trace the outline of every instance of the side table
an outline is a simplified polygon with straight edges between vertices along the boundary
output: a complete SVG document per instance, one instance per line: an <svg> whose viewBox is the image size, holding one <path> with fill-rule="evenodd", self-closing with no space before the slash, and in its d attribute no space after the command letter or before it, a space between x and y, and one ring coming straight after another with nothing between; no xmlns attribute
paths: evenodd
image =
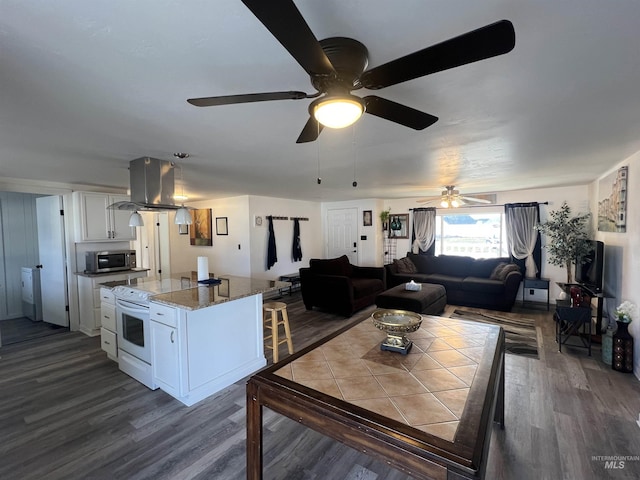
<svg viewBox="0 0 640 480"><path fill-rule="evenodd" d="M562 345L565 345L580 348L584 348L588 350L588 355L591 356L592 336L592 311L590 307L571 306L571 301L563 300L557 300L554 318L556 322L556 340L560 353L562 350ZM581 343L575 343L567 344L567 340L575 336Z"/></svg>
<svg viewBox="0 0 640 480"><path fill-rule="evenodd" d="M289 290L289 295L291 295L294 288L300 288L300 275L297 271L296 273L287 274L285 275L281 275L279 278L280 281L285 281L290 283Z"/></svg>
<svg viewBox="0 0 640 480"><path fill-rule="evenodd" d="M526 302L525 297L527 289L535 289L546 290L547 295L547 299L546 304L547 311L549 311L550 305L549 288L550 280L545 278L529 278L525 277L523 280L523 295L522 302L524 307Z"/></svg>

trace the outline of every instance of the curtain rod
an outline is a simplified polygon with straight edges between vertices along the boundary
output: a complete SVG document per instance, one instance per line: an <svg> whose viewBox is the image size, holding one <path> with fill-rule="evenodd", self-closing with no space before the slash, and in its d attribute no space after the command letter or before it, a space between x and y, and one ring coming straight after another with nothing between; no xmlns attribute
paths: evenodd
<svg viewBox="0 0 640 480"><path fill-rule="evenodd" d="M421 208L434 208L437 210L457 210L461 208L471 208L494 207L503 207L507 204L483 204L481 205L473 205L465 206L454 208L446 208L430 207L426 207L410 208L409 211L417 210ZM543 202L513 202L516 203L537 203L540 205L547 205L550 203L547 201Z"/></svg>

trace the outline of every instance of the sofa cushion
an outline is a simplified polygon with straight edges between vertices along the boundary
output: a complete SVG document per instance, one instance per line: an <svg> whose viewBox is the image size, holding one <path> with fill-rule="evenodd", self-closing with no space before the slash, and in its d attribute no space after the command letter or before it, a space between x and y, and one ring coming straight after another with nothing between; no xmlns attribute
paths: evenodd
<svg viewBox="0 0 640 480"><path fill-rule="evenodd" d="M439 284L444 286L446 290L460 290L464 277L460 276L456 276L444 274L431 274L426 277L426 282L430 283Z"/></svg>
<svg viewBox="0 0 640 480"><path fill-rule="evenodd" d="M505 285L503 281L497 280L492 280L487 278L473 277L470 276L465 278L462 283L461 288L463 291L484 293L491 294L500 294L504 293Z"/></svg>
<svg viewBox="0 0 640 480"><path fill-rule="evenodd" d="M500 262L494 269L489 278L492 280L504 281L509 273L515 271L519 271L519 267L514 263L510 263Z"/></svg>
<svg viewBox="0 0 640 480"><path fill-rule="evenodd" d="M351 280L353 287L354 294L354 298L359 298L374 294L380 292L384 290L384 284L381 279L361 278L352 278Z"/></svg>
<svg viewBox="0 0 640 480"><path fill-rule="evenodd" d="M509 258L480 258L482 259L477 259L471 264L467 275L470 276L482 278L490 278L496 266L501 263L509 263Z"/></svg>
<svg viewBox="0 0 640 480"><path fill-rule="evenodd" d="M468 276L472 265L475 260L471 257L464 256L444 255L434 256L435 266L433 273L442 274L459 277L464 277Z"/></svg>
<svg viewBox="0 0 640 480"><path fill-rule="evenodd" d="M311 259L309 264L314 273L319 274L345 276L350 277L352 274L352 267L347 256L344 255L340 257L332 259Z"/></svg>
<svg viewBox="0 0 640 480"><path fill-rule="evenodd" d="M427 274L435 272L436 257L433 255L418 254L410 253L407 256L417 268L417 272Z"/></svg>
<svg viewBox="0 0 640 480"><path fill-rule="evenodd" d="M416 273L418 270L413 262L409 258L406 257L392 261L395 265L396 271L398 273Z"/></svg>

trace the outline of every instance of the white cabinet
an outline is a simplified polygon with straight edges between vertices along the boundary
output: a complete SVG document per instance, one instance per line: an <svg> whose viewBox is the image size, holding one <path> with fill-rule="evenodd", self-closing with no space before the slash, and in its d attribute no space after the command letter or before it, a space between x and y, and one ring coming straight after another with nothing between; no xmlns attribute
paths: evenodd
<svg viewBox="0 0 640 480"><path fill-rule="evenodd" d="M196 310L177 308L150 301L152 368L154 384L188 406L216 393L266 365L263 348L262 296L258 294Z"/></svg>
<svg viewBox="0 0 640 480"><path fill-rule="evenodd" d="M178 332L177 328L152 320L150 321L152 371L154 383L164 391L175 397L180 396L180 378L181 362L179 353Z"/></svg>
<svg viewBox="0 0 640 480"><path fill-rule="evenodd" d="M117 334L111 331L101 327L101 349L106 352L108 357L113 360L117 362Z"/></svg>
<svg viewBox="0 0 640 480"><path fill-rule="evenodd" d="M128 211L107 209L109 205L122 201L128 201L129 197L125 195L116 195L92 192L73 192L73 198L77 211L75 220L76 240L80 242L131 241L136 239L135 227L129 227L129 218L132 212Z"/></svg>
<svg viewBox="0 0 640 480"><path fill-rule="evenodd" d="M113 361L117 361L117 328L115 310L115 297L113 292L110 288L101 287L100 292L101 330L100 328L101 338L101 347Z"/></svg>
<svg viewBox="0 0 640 480"><path fill-rule="evenodd" d="M149 310L150 320L152 373L154 383L166 392L175 397L179 397L181 393L180 383L181 365L179 342L179 333L177 327L179 310L166 305L151 302Z"/></svg>
<svg viewBox="0 0 640 480"><path fill-rule="evenodd" d="M78 275L78 293L79 315L80 322L79 330L90 336L96 336L100 334L100 329L102 325L101 294L101 284L108 282L124 280L143 277L147 277L147 271L129 271L111 274L103 274L91 276L83 275ZM115 322L115 310L113 316ZM113 331L115 332L115 324Z"/></svg>

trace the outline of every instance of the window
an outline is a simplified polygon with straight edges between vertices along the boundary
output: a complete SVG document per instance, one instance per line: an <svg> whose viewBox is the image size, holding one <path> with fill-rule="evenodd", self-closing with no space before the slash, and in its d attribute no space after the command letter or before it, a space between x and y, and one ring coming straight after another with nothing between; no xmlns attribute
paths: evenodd
<svg viewBox="0 0 640 480"><path fill-rule="evenodd" d="M487 258L508 257L506 233L504 226L505 216L503 211L490 208L476 209L472 214L468 209L467 213L449 213L436 215L436 234L435 251L436 255L444 254L449 255L469 256L475 258Z"/></svg>

